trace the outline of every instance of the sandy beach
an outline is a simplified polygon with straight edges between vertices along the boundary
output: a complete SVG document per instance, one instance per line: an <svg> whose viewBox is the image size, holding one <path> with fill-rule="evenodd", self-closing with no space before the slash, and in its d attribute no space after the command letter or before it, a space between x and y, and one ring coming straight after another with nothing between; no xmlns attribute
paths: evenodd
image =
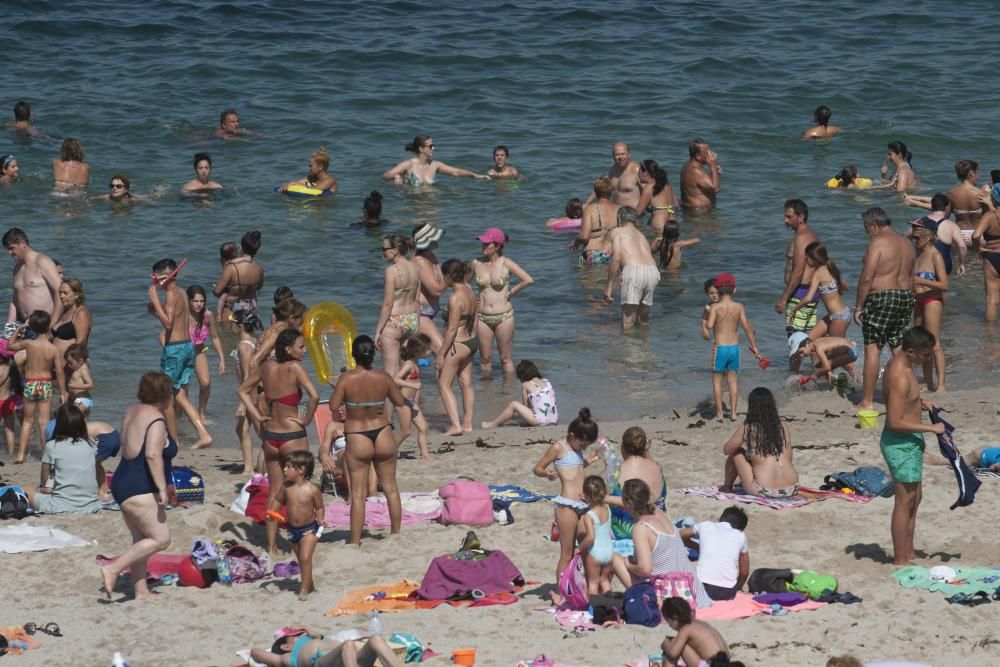
<svg viewBox="0 0 1000 667"><path fill-rule="evenodd" d="M365 536L361 549L345 546L346 530L327 531L317 551L315 576L319 592L302 604L296 599L297 580L276 580L203 590L171 586L159 588L159 600L149 603L101 600L95 555L120 553L130 541L119 514L107 511L87 516L52 515L25 519L26 524L59 527L96 545L56 551L0 556L7 583L6 603L1 625L56 621L64 637L36 636L42 647L7 661L21 665L61 664L106 665L116 649L123 652L133 665L236 665L236 649L267 645L279 626L306 625L328 633L351 627L365 629L366 616L326 617L347 589L405 579L420 581L431 558L458 548L467 528L430 523L407 528L396 538L379 531ZM850 652L864 660L906 658L938 665L995 665L1000 659L1000 603L971 608L947 604L943 594L901 588L890 576L895 568L886 560L892 500L878 498L866 505L832 499L785 511L747 504L751 567L808 568L837 575L841 588L864 599L863 604L833 606L779 617L761 616L716 624L738 657L748 665L823 665L828 656ZM654 630L631 625L574 634L560 627L551 616L532 609L544 604L559 549L546 539L553 510L549 502L513 505L515 524L477 529L485 547L503 550L531 582L515 605L467 609L441 608L384 615L386 632L408 632L439 653L436 664L450 664L451 649L475 647L480 665L511 665L540 653L570 664L605 666L648 655L670 631L666 624ZM535 429L509 427L454 439L455 449L430 461L400 460L399 483L403 491L432 491L460 474L490 483L522 485L540 493L558 493L557 483L532 477L531 468L546 446L536 441L563 436L564 426ZM825 474L866 465L883 465L878 448L878 430L859 430L849 403L830 392L813 392L780 400L781 415L788 417L801 484L817 487ZM948 511L957 494L953 473L942 466L925 471L925 494L918 519L916 545L926 555L919 565L996 565L995 522L988 513L1000 497L1000 480L985 479L973 507ZM719 482L722 468L721 445L734 427L711 422L692 428L698 419L679 407L637 422L654 439L653 454L665 469L669 485L668 510L673 519L688 514L699 520L716 520L725 503L673 492L681 487ZM206 504L167 513L174 540L169 552L185 551L196 536L235 538L261 547L265 531L229 509L239 482L236 448L219 447L205 451L182 451L175 463L191 466L206 477ZM960 448L992 443L999 404L992 390L952 392L938 399L957 428ZM2 468L5 480L37 484L38 462ZM594 412L604 435L617 442L628 423L602 421L599 407ZM432 452L446 439L433 437ZM490 447L474 446L478 436ZM416 450L411 440L403 452Z"/></svg>

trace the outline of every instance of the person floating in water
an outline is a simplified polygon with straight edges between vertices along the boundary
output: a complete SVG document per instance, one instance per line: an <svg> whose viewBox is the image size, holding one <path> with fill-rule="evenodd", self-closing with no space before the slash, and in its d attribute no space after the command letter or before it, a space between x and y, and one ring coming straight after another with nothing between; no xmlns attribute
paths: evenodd
<svg viewBox="0 0 1000 667"><path fill-rule="evenodd" d="M815 109L813 118L815 126L810 128L805 131L802 137L802 141L813 139L827 139L841 132L840 128L829 124L832 113L828 106L820 105Z"/></svg>
<svg viewBox="0 0 1000 667"><path fill-rule="evenodd" d="M489 176L463 169L453 167L433 158L435 147L432 137L425 135L418 135L403 148L407 151L414 153L415 157L404 160L382 175L385 180L392 180L398 185L405 183L413 186L430 185L434 184L437 172L457 177L466 177L484 180L489 180Z"/></svg>

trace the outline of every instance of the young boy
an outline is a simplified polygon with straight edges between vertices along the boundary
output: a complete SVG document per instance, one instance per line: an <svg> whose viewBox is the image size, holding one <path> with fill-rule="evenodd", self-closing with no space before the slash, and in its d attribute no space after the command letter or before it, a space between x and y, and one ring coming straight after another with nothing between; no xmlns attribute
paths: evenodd
<svg viewBox="0 0 1000 667"><path fill-rule="evenodd" d="M298 450L290 453L284 459L283 468L285 483L269 506L268 511L277 512L284 503L287 513L286 522L293 551L300 566L301 572L299 599L304 601L315 589L312 582L312 556L323 531L322 524L325 518L325 511L320 488L310 481L314 470L314 457L308 450Z"/></svg>
<svg viewBox="0 0 1000 667"><path fill-rule="evenodd" d="M704 291L707 298L707 302L704 307L701 320L702 335L707 340L709 336L707 324L711 306L719 301L719 295L715 285L715 278L710 278L704 282Z"/></svg>
<svg viewBox="0 0 1000 667"><path fill-rule="evenodd" d="M8 351L13 352L26 350L25 377L23 388L24 412L21 425L19 449L15 464L23 464L26 459L28 444L33 426L37 419L40 446L44 446L44 429L50 418L51 401L53 394L53 377L57 382L60 394L60 405L68 398L62 363L58 348L50 342L48 334L51 322L51 314L42 310L35 310L29 317L27 323L21 324L8 343ZM30 337L25 337L26 327L30 328Z"/></svg>
<svg viewBox="0 0 1000 667"><path fill-rule="evenodd" d="M853 341L840 337L825 336L816 340L810 339L808 335L802 332L794 332L789 339L790 358L797 356L809 356L813 364L813 372L809 377L814 380L824 377L832 384L832 371L837 368L843 367L854 377L855 367L854 363L857 359L856 345Z"/></svg>
<svg viewBox="0 0 1000 667"><path fill-rule="evenodd" d="M698 537L699 557L696 570L699 578L712 600L731 600L741 590L749 575L750 569L747 539L743 532L748 522L746 513L738 507L730 506L723 511L718 522L701 522L690 528L682 529L680 535L686 542L694 537Z"/></svg>
<svg viewBox="0 0 1000 667"><path fill-rule="evenodd" d="M160 369L171 379L175 396L175 403L179 405L197 431L198 439L192 448L197 449L209 447L213 441L202 422L196 409L187 397L186 387L195 371L196 352L190 339L189 324L189 307L186 293L176 283L175 277L178 266L173 259L168 258L158 261L153 267L152 283L149 289L150 309L160 322L165 331L165 343L161 354ZM169 434L179 443L176 425L176 411L172 403L165 415ZM165 291L165 300L161 305L158 292L159 287Z"/></svg>
<svg viewBox="0 0 1000 667"><path fill-rule="evenodd" d="M682 657L685 664L690 666L707 665L711 660L719 658L720 653L724 659L729 657L728 646L721 634L712 626L702 621L694 620L692 611L686 600L676 597L664 599L661 608L662 617L677 634L673 639L665 639L661 645L666 665L677 665Z"/></svg>
<svg viewBox="0 0 1000 667"><path fill-rule="evenodd" d="M894 504L891 521L891 530L895 566L909 565L917 557L913 545L917 510L920 502L923 458L925 445L923 433L943 434L945 428L943 424L924 424L921 420L921 409L932 410L936 406L920 398L920 387L911 365L923 363L933 352L936 337L923 327L917 326L904 332L900 347L896 349L884 372L883 393L886 406L886 419L880 442L880 448L895 483Z"/></svg>
<svg viewBox="0 0 1000 667"><path fill-rule="evenodd" d="M276 640L269 651L256 648L251 651L251 658L256 662L272 667L373 667L377 658L384 667L403 667L403 663L395 654L384 638L378 635L369 637L359 650L355 641L342 642L334 640L324 640L320 633L309 632L301 635L289 635Z"/></svg>
<svg viewBox="0 0 1000 667"><path fill-rule="evenodd" d="M73 343L66 350L64 354L65 367L64 374L66 378L67 389L70 395L70 400L81 409L85 415L89 415L93 402L89 391L95 386L89 372L88 359L88 353L85 347L78 343Z"/></svg>
<svg viewBox="0 0 1000 667"><path fill-rule="evenodd" d="M722 385L724 376L728 383L730 402L730 420L736 421L738 394L738 375L740 357L739 346L740 342L738 330L741 326L746 334L755 357L759 357L753 328L748 320L744 306L732 299L736 286L735 278L730 273L723 273L716 276L714 285L719 295L719 301L710 306L708 320L703 326L703 337L709 341L708 329L714 333L713 357L713 397L716 407L716 420L722 423L723 417Z"/></svg>

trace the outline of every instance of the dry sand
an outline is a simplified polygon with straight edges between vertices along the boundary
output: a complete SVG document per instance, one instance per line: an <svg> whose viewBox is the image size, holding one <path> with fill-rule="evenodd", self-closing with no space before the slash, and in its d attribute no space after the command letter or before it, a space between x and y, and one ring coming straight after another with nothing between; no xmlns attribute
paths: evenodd
<svg viewBox="0 0 1000 667"><path fill-rule="evenodd" d="M29 524L55 526L97 543L94 547L0 556L6 591L0 625L57 621L65 637L38 636L43 648L6 661L22 666L47 664L108 665L113 652L120 649L134 665L236 665L238 648L269 645L272 632L282 625L306 625L328 632L351 627L365 629L366 617L325 617L347 589L405 578L419 581L432 557L458 548L466 528L423 523L393 538L382 532L365 536L361 549L345 546L345 530L327 531L316 554L316 583L320 590L305 603L296 600L297 581L273 581L204 590L164 586L155 602L138 603L117 595L111 604L101 599L95 555L120 553L129 543L128 532L117 512L103 512L90 516L46 516L28 519ZM949 605L943 595L898 587L891 577L889 523L892 499L877 499L865 506L834 499L783 512L747 504L751 567L809 568L837 575L842 589L864 598L863 604L828 606L817 611L717 623L736 656L748 665L824 665L828 656L850 652L865 660L904 658L940 665L1000 665L1000 602L973 608ZM386 632L409 632L443 655L434 661L447 665L452 648L476 647L479 665L511 665L542 652L563 662L595 666L614 665L649 654L671 630L624 626L593 632L567 633L548 615L534 611L548 590L559 548L546 539L553 511L549 502L513 506L516 523L477 530L485 547L503 549L529 580L547 583L528 587L519 604L475 609L448 608L384 615ZM974 506L949 512L957 491L951 470L935 466L925 472L925 493L918 520L916 547L927 555L919 564L999 565L994 510L1000 497L1000 480L985 479ZM437 456L434 461L400 460L398 478L403 491L432 491L459 474L494 483L520 484L542 493L558 493L558 484L531 476L531 468L546 446L529 442L563 436L565 426L536 429L507 427L482 434L494 448L476 448L472 437L458 438L454 452ZM780 413L788 418L802 484L817 487L825 474L864 465L881 465L877 430L858 430L849 403L828 392L812 392L783 400ZM700 520L717 519L724 503L673 493L674 488L719 482L722 466L721 445L734 429L730 424L688 428L697 419L665 409L665 416L636 421L652 436L654 457L663 464L669 484L668 509L673 518L689 514ZM182 451L176 462L199 470L207 480L208 496L205 505L168 512L174 551L186 550L195 536L225 536L263 545L263 529L227 509L240 481L237 449L219 447L202 452ZM997 399L992 388L950 393L938 399L958 429L959 446L968 448L996 442ZM38 462L0 470L16 483L37 483ZM604 434L616 442L629 423L607 422L596 404L594 411ZM215 428L224 439L229 424ZM446 439L432 437L432 450ZM821 416L827 407L837 416Z"/></svg>

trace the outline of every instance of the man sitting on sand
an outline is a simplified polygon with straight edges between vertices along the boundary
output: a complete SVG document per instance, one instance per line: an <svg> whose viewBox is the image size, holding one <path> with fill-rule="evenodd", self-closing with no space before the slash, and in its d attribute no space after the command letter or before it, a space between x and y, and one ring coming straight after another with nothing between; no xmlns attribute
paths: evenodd
<svg viewBox="0 0 1000 667"><path fill-rule="evenodd" d="M370 636L359 649L355 641L342 642L334 640L324 640L320 633L307 632L306 634L285 636L275 641L270 651L256 648L251 651L252 660L270 667L374 667L377 658L384 667L402 667L403 663L393 652L386 641L379 635Z"/></svg>

